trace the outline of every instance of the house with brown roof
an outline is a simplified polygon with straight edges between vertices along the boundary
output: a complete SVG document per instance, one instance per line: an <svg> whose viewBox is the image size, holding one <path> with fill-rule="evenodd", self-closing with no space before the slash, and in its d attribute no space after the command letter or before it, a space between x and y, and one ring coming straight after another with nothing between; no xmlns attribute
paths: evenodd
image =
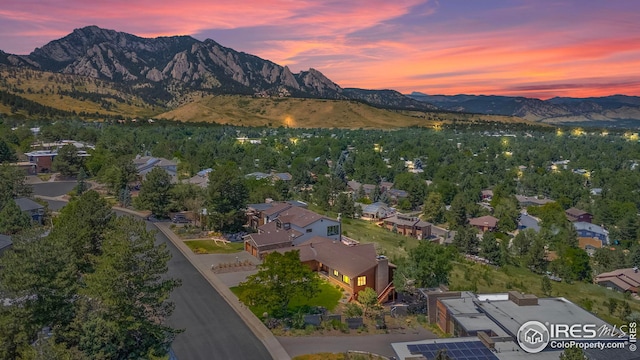
<svg viewBox="0 0 640 360"><path fill-rule="evenodd" d="M429 238L431 235L431 224L427 222L423 221L418 218L400 214L396 214L383 220L383 225L387 230L395 232L402 235L412 237L420 240Z"/></svg>
<svg viewBox="0 0 640 360"><path fill-rule="evenodd" d="M271 222L262 226L258 233L249 234L244 237L244 246L245 250L256 258L261 259L268 253L278 249L287 248L291 248L293 245L293 240L302 235L302 233L292 229L286 230L282 229L278 229L275 222Z"/></svg>
<svg viewBox="0 0 640 360"><path fill-rule="evenodd" d="M268 201L264 203L254 204L249 204L246 211L247 225L252 229L256 229L260 226L272 221L283 211L295 206L306 208L308 204L298 201L273 202L268 199Z"/></svg>
<svg viewBox="0 0 640 360"><path fill-rule="evenodd" d="M323 236L337 241L341 240L341 222L318 214L292 202L281 202L283 203L266 204L255 204L248 207L253 210L247 212L251 226L257 229L258 233L245 236L245 250L254 256L260 259L269 251L301 244L314 236Z"/></svg>
<svg viewBox="0 0 640 360"><path fill-rule="evenodd" d="M569 221L574 222L583 222L592 223L593 215L585 211L573 207L566 210L565 209L565 213Z"/></svg>
<svg viewBox="0 0 640 360"><path fill-rule="evenodd" d="M483 232L496 230L499 219L492 216L483 216L481 217L469 219L469 225L477 228Z"/></svg>
<svg viewBox="0 0 640 360"><path fill-rule="evenodd" d="M640 273L637 267L631 268L620 269L598 275L594 281L596 284L615 290L622 292L628 292L637 293L640 282Z"/></svg>
<svg viewBox="0 0 640 360"><path fill-rule="evenodd" d="M277 229L291 230L295 230L303 234L293 240L293 244L296 245L300 244L315 236L321 236L340 241L341 229L341 222L335 219L332 219L301 207L292 206L280 212L274 220Z"/></svg>
<svg viewBox="0 0 640 360"><path fill-rule="evenodd" d="M601 240L597 238L587 237L578 237L578 239L579 247L584 250L592 257L596 249L602 248L603 246L602 240Z"/></svg>
<svg viewBox="0 0 640 360"><path fill-rule="evenodd" d="M288 249L281 248L276 251L283 252L294 250L299 250L300 261L329 279L329 281L340 286L352 294L354 299L357 299L357 293L368 287L374 289L378 295L382 298L390 294L389 289L393 290L392 284L394 265L389 263L388 259L383 256L378 256L372 243L348 246L338 241L321 236L315 236L304 243Z"/></svg>

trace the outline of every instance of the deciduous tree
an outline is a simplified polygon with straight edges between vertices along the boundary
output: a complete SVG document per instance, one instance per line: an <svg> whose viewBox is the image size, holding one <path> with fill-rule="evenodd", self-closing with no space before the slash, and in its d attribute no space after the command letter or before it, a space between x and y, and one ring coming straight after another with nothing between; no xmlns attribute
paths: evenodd
<svg viewBox="0 0 640 360"><path fill-rule="evenodd" d="M244 289L240 297L242 301L248 304L259 304L265 307L272 315L281 316L288 312L288 307L292 299L299 296L304 297L313 297L319 290L320 281L318 275L307 266L300 262L298 250L293 250L285 253L273 252L266 255L256 274L249 276L245 282L241 283L240 287Z"/></svg>
<svg viewBox="0 0 640 360"><path fill-rule="evenodd" d="M408 284L412 284L416 287L436 287L442 284L448 284L449 276L452 266L452 261L456 255L452 247L445 247L422 241L417 247L410 250L407 258L400 261L398 267L395 277L398 281L394 281L395 286L400 290L405 290Z"/></svg>

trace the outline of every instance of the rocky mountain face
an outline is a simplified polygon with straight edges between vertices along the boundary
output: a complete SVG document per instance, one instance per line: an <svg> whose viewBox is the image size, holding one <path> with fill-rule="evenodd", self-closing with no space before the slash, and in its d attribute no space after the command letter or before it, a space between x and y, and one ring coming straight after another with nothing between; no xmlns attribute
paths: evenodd
<svg viewBox="0 0 640 360"><path fill-rule="evenodd" d="M409 94L410 98L432 104L443 110L488 114L516 116L529 120L553 123L590 122L590 121L609 122L620 120L640 120L640 97L619 95L594 98L562 98L558 97L546 100L521 97L493 96L459 95L450 96L440 95L428 95L417 92Z"/></svg>
<svg viewBox="0 0 640 360"><path fill-rule="evenodd" d="M347 92L314 68L294 74L290 69L261 58L225 47L209 39L202 41L186 36L143 38L126 33L90 26L76 30L61 39L53 41L25 56L17 56L0 52L0 64L29 67L40 70L91 77L130 85L134 88L142 89L142 96L154 96L158 99L176 99L193 90L204 91L216 94L243 94L259 96L287 96L338 99L356 99L381 107L395 107L407 103L409 108L426 109L431 107L397 93L388 98L382 93L377 96L362 96L352 91Z"/></svg>

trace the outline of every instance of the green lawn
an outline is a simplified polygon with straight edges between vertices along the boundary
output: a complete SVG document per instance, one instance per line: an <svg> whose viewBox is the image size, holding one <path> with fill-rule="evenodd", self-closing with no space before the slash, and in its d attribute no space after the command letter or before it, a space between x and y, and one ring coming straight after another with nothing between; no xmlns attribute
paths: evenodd
<svg viewBox="0 0 640 360"><path fill-rule="evenodd" d="M356 219L344 219L342 224L343 234L363 243L374 243L379 254L385 255L392 259L407 256L407 250L415 247L420 243L417 239L396 234L381 227L372 222Z"/></svg>
<svg viewBox="0 0 640 360"><path fill-rule="evenodd" d="M183 242L195 253L198 254L212 254L216 253L219 254L234 253L242 251L244 248L244 243L227 243L225 244L221 242L216 243L215 241L211 240L192 240Z"/></svg>
<svg viewBox="0 0 640 360"><path fill-rule="evenodd" d="M342 296L342 291L336 288L335 286L323 281L320 286L320 292L315 296L311 298L298 297L291 300L289 308L293 313L299 308L305 306L321 306L331 311L337 306ZM262 318L262 316L265 311L264 307L258 305L256 306L249 306L250 309L257 317ZM234 287L229 288L238 298L244 289L244 288L238 286Z"/></svg>
<svg viewBox="0 0 640 360"><path fill-rule="evenodd" d="M534 274L527 269L510 266L503 267L497 270L492 267L466 262L455 262L450 278L450 290L472 290L478 293L506 292L512 290L534 294L540 297L546 297L541 290L541 275ZM602 319L612 324L621 324L617 311L611 316L604 302L611 298L630 303L631 311L640 312L640 301L627 298L622 294L591 283L577 282L571 284L564 282L552 282L551 297L564 297L578 305L592 312Z"/></svg>

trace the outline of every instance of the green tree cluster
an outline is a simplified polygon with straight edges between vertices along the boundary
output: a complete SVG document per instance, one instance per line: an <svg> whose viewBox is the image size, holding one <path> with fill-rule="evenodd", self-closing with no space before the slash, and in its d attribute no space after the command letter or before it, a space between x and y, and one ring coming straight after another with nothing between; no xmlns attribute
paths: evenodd
<svg viewBox="0 0 640 360"><path fill-rule="evenodd" d="M243 289L240 298L245 304L259 304L265 307L272 316L281 317L286 316L289 312L289 305L295 297L312 297L319 292L320 280L317 273L313 272L310 268L300 262L298 249L284 253L273 252L266 255L257 273L248 277L246 281L238 285Z"/></svg>
<svg viewBox="0 0 640 360"><path fill-rule="evenodd" d="M14 247L0 258L0 288L3 298L12 300L9 305L0 308L0 358L7 359L29 358L45 348L60 359L105 359L146 358L165 355L177 331L165 325L165 321L172 311L172 303L168 301L169 294L180 283L166 276L169 253L164 245L156 245L154 234L146 230L145 224L130 217L115 217L106 203L93 191L89 191L64 207L50 235L44 236L37 232L24 233L14 239ZM52 338L44 339L38 336L44 326L52 329Z"/></svg>

